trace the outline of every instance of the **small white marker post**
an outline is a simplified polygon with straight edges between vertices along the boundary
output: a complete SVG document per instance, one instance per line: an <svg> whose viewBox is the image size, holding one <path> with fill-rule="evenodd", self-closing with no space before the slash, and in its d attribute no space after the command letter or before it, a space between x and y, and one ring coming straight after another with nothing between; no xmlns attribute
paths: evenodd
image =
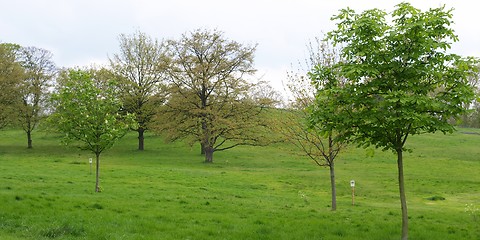
<svg viewBox="0 0 480 240"><path fill-rule="evenodd" d="M354 206L354 202L356 201L354 201L355 195L355 182L356 181L352 180L350 181L350 185L352 189L352 206Z"/></svg>
<svg viewBox="0 0 480 240"><path fill-rule="evenodd" d="M92 158L89 158L90 170L90 176L92 173Z"/></svg>

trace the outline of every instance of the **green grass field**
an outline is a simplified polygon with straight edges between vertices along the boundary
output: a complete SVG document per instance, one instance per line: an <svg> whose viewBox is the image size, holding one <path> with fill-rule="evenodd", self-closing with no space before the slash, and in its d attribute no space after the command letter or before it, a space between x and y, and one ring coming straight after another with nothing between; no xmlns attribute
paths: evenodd
<svg viewBox="0 0 480 240"><path fill-rule="evenodd" d="M145 152L137 152L135 134L130 134L101 156L101 193L94 193L95 178L87 161L93 154L73 148L60 145L59 136L41 132L34 133L34 149L28 150L23 132L14 130L2 130L0 134L0 239L308 239L400 239L401 216L397 182L396 157L390 152L375 151L374 157L368 157L365 150L351 147L338 156L336 171L337 175L338 211L330 211L330 195L328 169L318 167L307 159L294 154L289 146L279 145L264 147L240 147L228 151L215 153L214 164L203 164L198 147L191 148L182 143L167 144L159 137L147 135ZM452 135L434 134L410 137L408 145L414 152L405 154L405 174L411 239L480 239L480 212L473 209L480 208L480 130L461 129ZM351 201L351 190L349 183L352 178L356 181L355 207Z"/></svg>

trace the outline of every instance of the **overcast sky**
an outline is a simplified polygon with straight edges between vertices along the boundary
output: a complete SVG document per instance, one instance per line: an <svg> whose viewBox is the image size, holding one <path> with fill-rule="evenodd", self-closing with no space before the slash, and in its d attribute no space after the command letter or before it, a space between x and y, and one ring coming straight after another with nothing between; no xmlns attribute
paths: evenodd
<svg viewBox="0 0 480 240"><path fill-rule="evenodd" d="M214 0L0 0L2 10L0 16L0 42L16 43L25 46L35 46L50 50L54 55L54 62L61 67L87 66L93 63L103 64L108 62L108 56L118 52L118 35L122 33L131 34L138 30L146 33L153 38L164 39L179 38L181 34L198 28L217 29L224 32L227 38L246 44L258 44L254 66L258 69L257 76L269 81L279 88L292 64L306 58L306 42L333 29L335 24L329 20L340 8L350 7L358 12L372 8L378 8L391 12L396 4L402 1L348 0L246 0L238 1ZM412 5L423 10L438 7L444 4L449 8L454 8L453 16L455 32L461 40L453 46L452 51L459 54L480 57L480 4L476 1L434 0L411 0Z"/></svg>

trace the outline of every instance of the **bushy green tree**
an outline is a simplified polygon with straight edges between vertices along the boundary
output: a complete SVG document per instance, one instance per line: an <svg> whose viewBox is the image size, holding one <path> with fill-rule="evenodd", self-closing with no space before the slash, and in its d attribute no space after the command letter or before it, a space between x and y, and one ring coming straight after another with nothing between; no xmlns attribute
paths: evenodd
<svg viewBox="0 0 480 240"><path fill-rule="evenodd" d="M111 80L97 79L89 71L77 70L69 70L67 74L63 74L66 78L62 80L62 84L56 94L52 97L55 107L55 111L50 120L60 132L64 134L64 140L66 144L72 141L77 141L83 144L83 148L90 151L96 155L96 178L95 191L100 192L99 179L99 175L100 157L101 153L113 146L116 141L125 135L130 128L136 127L134 116L130 114L122 115L118 112L121 108L121 103L117 97L117 90L116 82Z"/></svg>
<svg viewBox="0 0 480 240"><path fill-rule="evenodd" d="M342 137L355 142L362 146L372 145L387 150L393 151L397 156L398 180L402 213L402 239L408 239L408 219L403 166L403 152L407 149L405 145L410 135L440 131L446 133L454 131L454 127L448 120L460 116L465 110L463 104L471 101L474 95L467 78L475 68L474 59L461 57L447 52L452 42L459 41L451 26L452 11L441 7L422 12L407 3L400 3L391 14L391 19L387 19L388 13L378 9L367 10L361 13L356 13L351 9L344 9L331 19L337 21L337 28L328 33L328 39L343 46L342 54L344 61L330 67L318 66L311 74L321 79L328 78L333 80L341 77L347 80L345 86L320 89L317 95L317 104L313 111L311 122L324 124L326 130L336 130L342 133ZM322 103L327 98L333 99L341 109L334 116Z"/></svg>
<svg viewBox="0 0 480 240"><path fill-rule="evenodd" d="M20 98L19 85L22 78L23 72L20 64L16 60L16 52L21 47L14 44L1 43L0 46L0 111L0 128L2 128L13 121L17 109L16 109L20 102Z"/></svg>

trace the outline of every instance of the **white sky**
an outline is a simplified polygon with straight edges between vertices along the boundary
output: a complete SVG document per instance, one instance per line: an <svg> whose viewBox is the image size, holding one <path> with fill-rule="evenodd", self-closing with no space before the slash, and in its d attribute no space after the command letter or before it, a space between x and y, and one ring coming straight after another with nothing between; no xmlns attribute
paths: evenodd
<svg viewBox="0 0 480 240"><path fill-rule="evenodd" d="M161 39L179 38L181 34L198 28L217 29L224 32L227 38L246 44L258 44L254 66L258 69L257 76L269 81L279 90L291 65L306 58L306 42L333 29L335 24L329 19L342 8L349 7L359 12L366 9L378 8L391 12L400 1L358 0L229 0L0 0L1 11L0 18L0 42L16 43L25 46L35 46L50 50L54 55L54 60L59 67L87 66L93 63L102 64L107 63L108 56L118 52L118 35L122 33L131 34L138 30L146 33L152 37ZM459 55L480 57L480 2L475 1L445 0L411 0L413 6L424 10L444 4L449 8L454 8L453 17L455 30L460 39L451 50Z"/></svg>

